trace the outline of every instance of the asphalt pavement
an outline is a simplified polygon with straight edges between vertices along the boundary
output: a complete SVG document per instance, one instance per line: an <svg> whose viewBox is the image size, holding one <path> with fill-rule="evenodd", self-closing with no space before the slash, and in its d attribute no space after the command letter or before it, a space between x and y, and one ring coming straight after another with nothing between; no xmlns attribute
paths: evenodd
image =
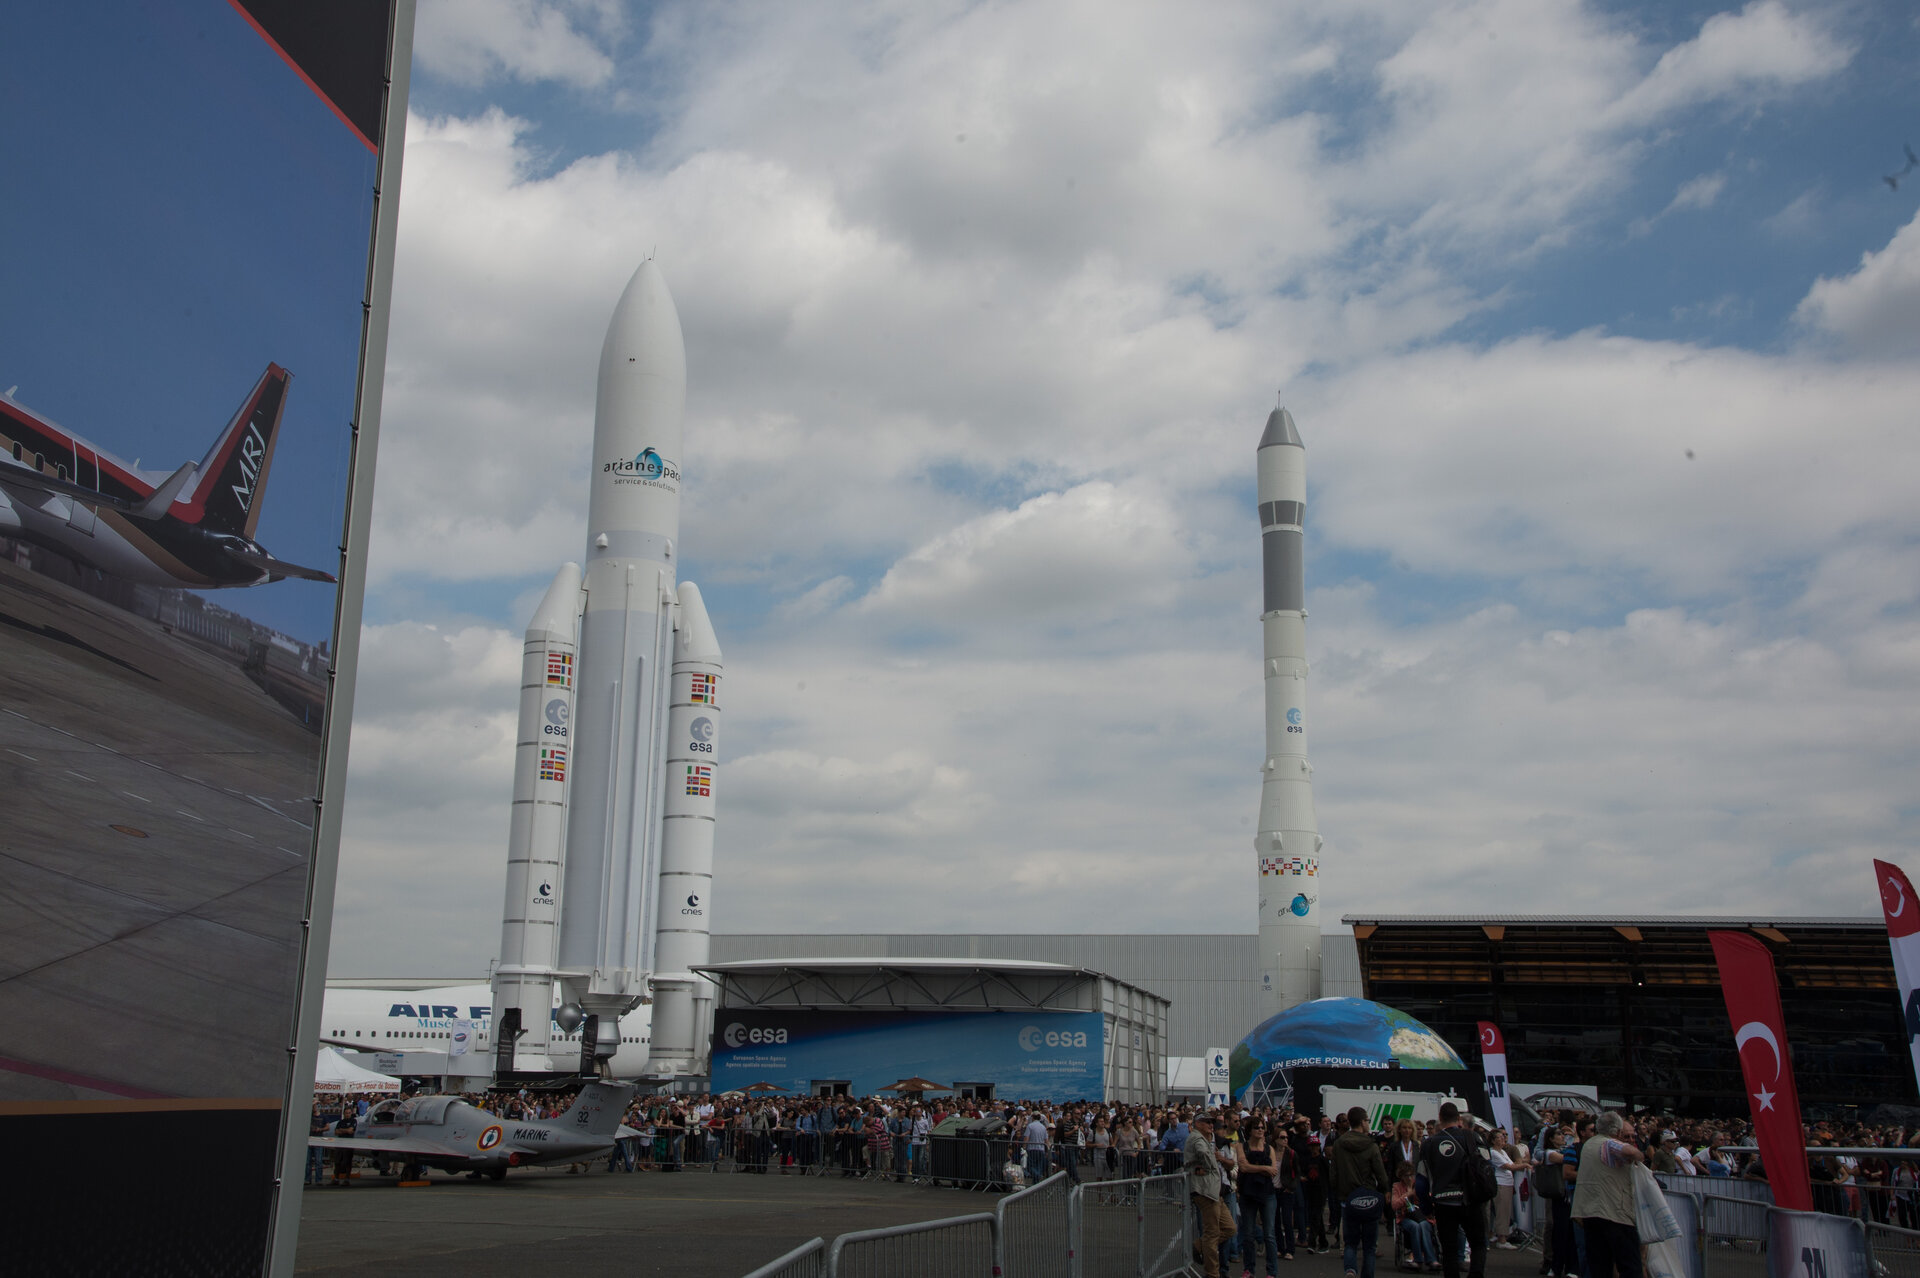
<svg viewBox="0 0 1920 1278"><path fill-rule="evenodd" d="M515 1278L559 1264L569 1273L737 1278L814 1237L993 1210L998 1194L827 1176L732 1173L608 1173L598 1164L587 1174L570 1175L563 1169L520 1169L499 1184L433 1174L425 1187L409 1188L364 1176L348 1188L324 1187L305 1191L296 1272L303 1275L417 1275L423 1278ZM1339 1252L1317 1255L1301 1250L1294 1262L1282 1262L1282 1278L1343 1278ZM1534 1278L1540 1265L1537 1251L1492 1251L1488 1257L1488 1278ZM1395 1278L1388 1241L1383 1233L1378 1278Z"/></svg>

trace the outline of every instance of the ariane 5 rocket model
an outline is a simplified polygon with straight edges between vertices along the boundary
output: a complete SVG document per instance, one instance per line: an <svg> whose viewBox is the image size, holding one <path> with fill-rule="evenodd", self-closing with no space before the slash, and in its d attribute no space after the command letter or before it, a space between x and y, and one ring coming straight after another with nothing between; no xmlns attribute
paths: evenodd
<svg viewBox="0 0 1920 1278"><path fill-rule="evenodd" d="M1304 447L1289 411L1279 406L1270 415L1257 449L1257 501L1262 532L1263 596L1262 612L1266 737L1262 792L1255 845L1259 871L1261 994L1266 1016L1318 997L1320 958L1320 853L1307 744L1307 666L1304 623L1303 529L1306 492Z"/></svg>
<svg viewBox="0 0 1920 1278"><path fill-rule="evenodd" d="M562 565L526 633L501 959L494 976L496 1075L591 1073L703 1074L711 989L692 969L708 960L721 653L697 586L675 583L686 356L676 307L652 259L637 268L614 311L599 366L585 566ZM620 1020L649 998L652 1004L651 1049ZM578 1052L555 1049L555 1027L578 1036Z"/></svg>

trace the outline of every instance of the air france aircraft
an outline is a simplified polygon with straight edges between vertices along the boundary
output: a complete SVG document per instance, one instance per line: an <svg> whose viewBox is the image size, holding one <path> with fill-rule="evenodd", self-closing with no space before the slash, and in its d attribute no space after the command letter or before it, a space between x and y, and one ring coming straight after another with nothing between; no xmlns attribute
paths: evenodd
<svg viewBox="0 0 1920 1278"><path fill-rule="evenodd" d="M469 1066L448 1071L475 1075L492 1073L491 1006L492 988L484 983L414 990L328 989L323 998L321 1042L337 1048L367 1052L451 1052L462 1021L471 1022L472 1040L467 1046ZM637 1078L646 1071L651 1009L642 1006L622 1019L621 1049L610 1062L614 1078ZM578 1067L579 1033L564 1034L556 1023L552 1030L553 1062L557 1071L572 1072Z"/></svg>
<svg viewBox="0 0 1920 1278"><path fill-rule="evenodd" d="M291 374L271 363L200 463L187 462L165 476L140 471L13 400L12 391L0 396L0 535L40 544L122 579L153 585L197 588L246 587L292 577L332 583L334 575L274 558L254 540Z"/></svg>

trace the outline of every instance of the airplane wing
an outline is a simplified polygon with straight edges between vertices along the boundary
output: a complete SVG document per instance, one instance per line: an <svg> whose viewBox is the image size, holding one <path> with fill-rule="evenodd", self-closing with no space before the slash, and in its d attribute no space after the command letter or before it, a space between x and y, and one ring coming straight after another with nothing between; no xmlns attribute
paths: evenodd
<svg viewBox="0 0 1920 1278"><path fill-rule="evenodd" d="M91 506L110 509L132 514L141 509L136 504L45 474L27 465L6 461L0 468L0 483L31 489L80 501Z"/></svg>
<svg viewBox="0 0 1920 1278"><path fill-rule="evenodd" d="M178 496L194 478L197 468L196 463L188 462L176 470L143 501L135 502L105 494L78 484L47 475L29 466L16 463L0 467L0 482L66 497L100 509L108 509L146 520L155 520L165 517Z"/></svg>
<svg viewBox="0 0 1920 1278"><path fill-rule="evenodd" d="M382 1139L359 1137L327 1137L311 1136L309 1146L327 1149L349 1149L357 1153L392 1156L396 1159L406 1157L427 1157L443 1160L467 1160L467 1156L456 1150L427 1142L400 1138Z"/></svg>
<svg viewBox="0 0 1920 1278"><path fill-rule="evenodd" d="M228 545L223 548L229 556L281 578L292 577L329 583L337 583L337 577L321 570L295 565L264 553L251 551Z"/></svg>

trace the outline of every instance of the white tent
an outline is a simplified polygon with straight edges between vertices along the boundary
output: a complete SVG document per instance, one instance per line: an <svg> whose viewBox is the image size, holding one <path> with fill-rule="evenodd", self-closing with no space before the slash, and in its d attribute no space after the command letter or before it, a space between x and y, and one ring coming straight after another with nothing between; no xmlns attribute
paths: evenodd
<svg viewBox="0 0 1920 1278"><path fill-rule="evenodd" d="M319 1049L316 1060L314 1091L321 1093L398 1093L401 1089L401 1081L395 1078L363 1068L349 1061L337 1050L324 1046Z"/></svg>

